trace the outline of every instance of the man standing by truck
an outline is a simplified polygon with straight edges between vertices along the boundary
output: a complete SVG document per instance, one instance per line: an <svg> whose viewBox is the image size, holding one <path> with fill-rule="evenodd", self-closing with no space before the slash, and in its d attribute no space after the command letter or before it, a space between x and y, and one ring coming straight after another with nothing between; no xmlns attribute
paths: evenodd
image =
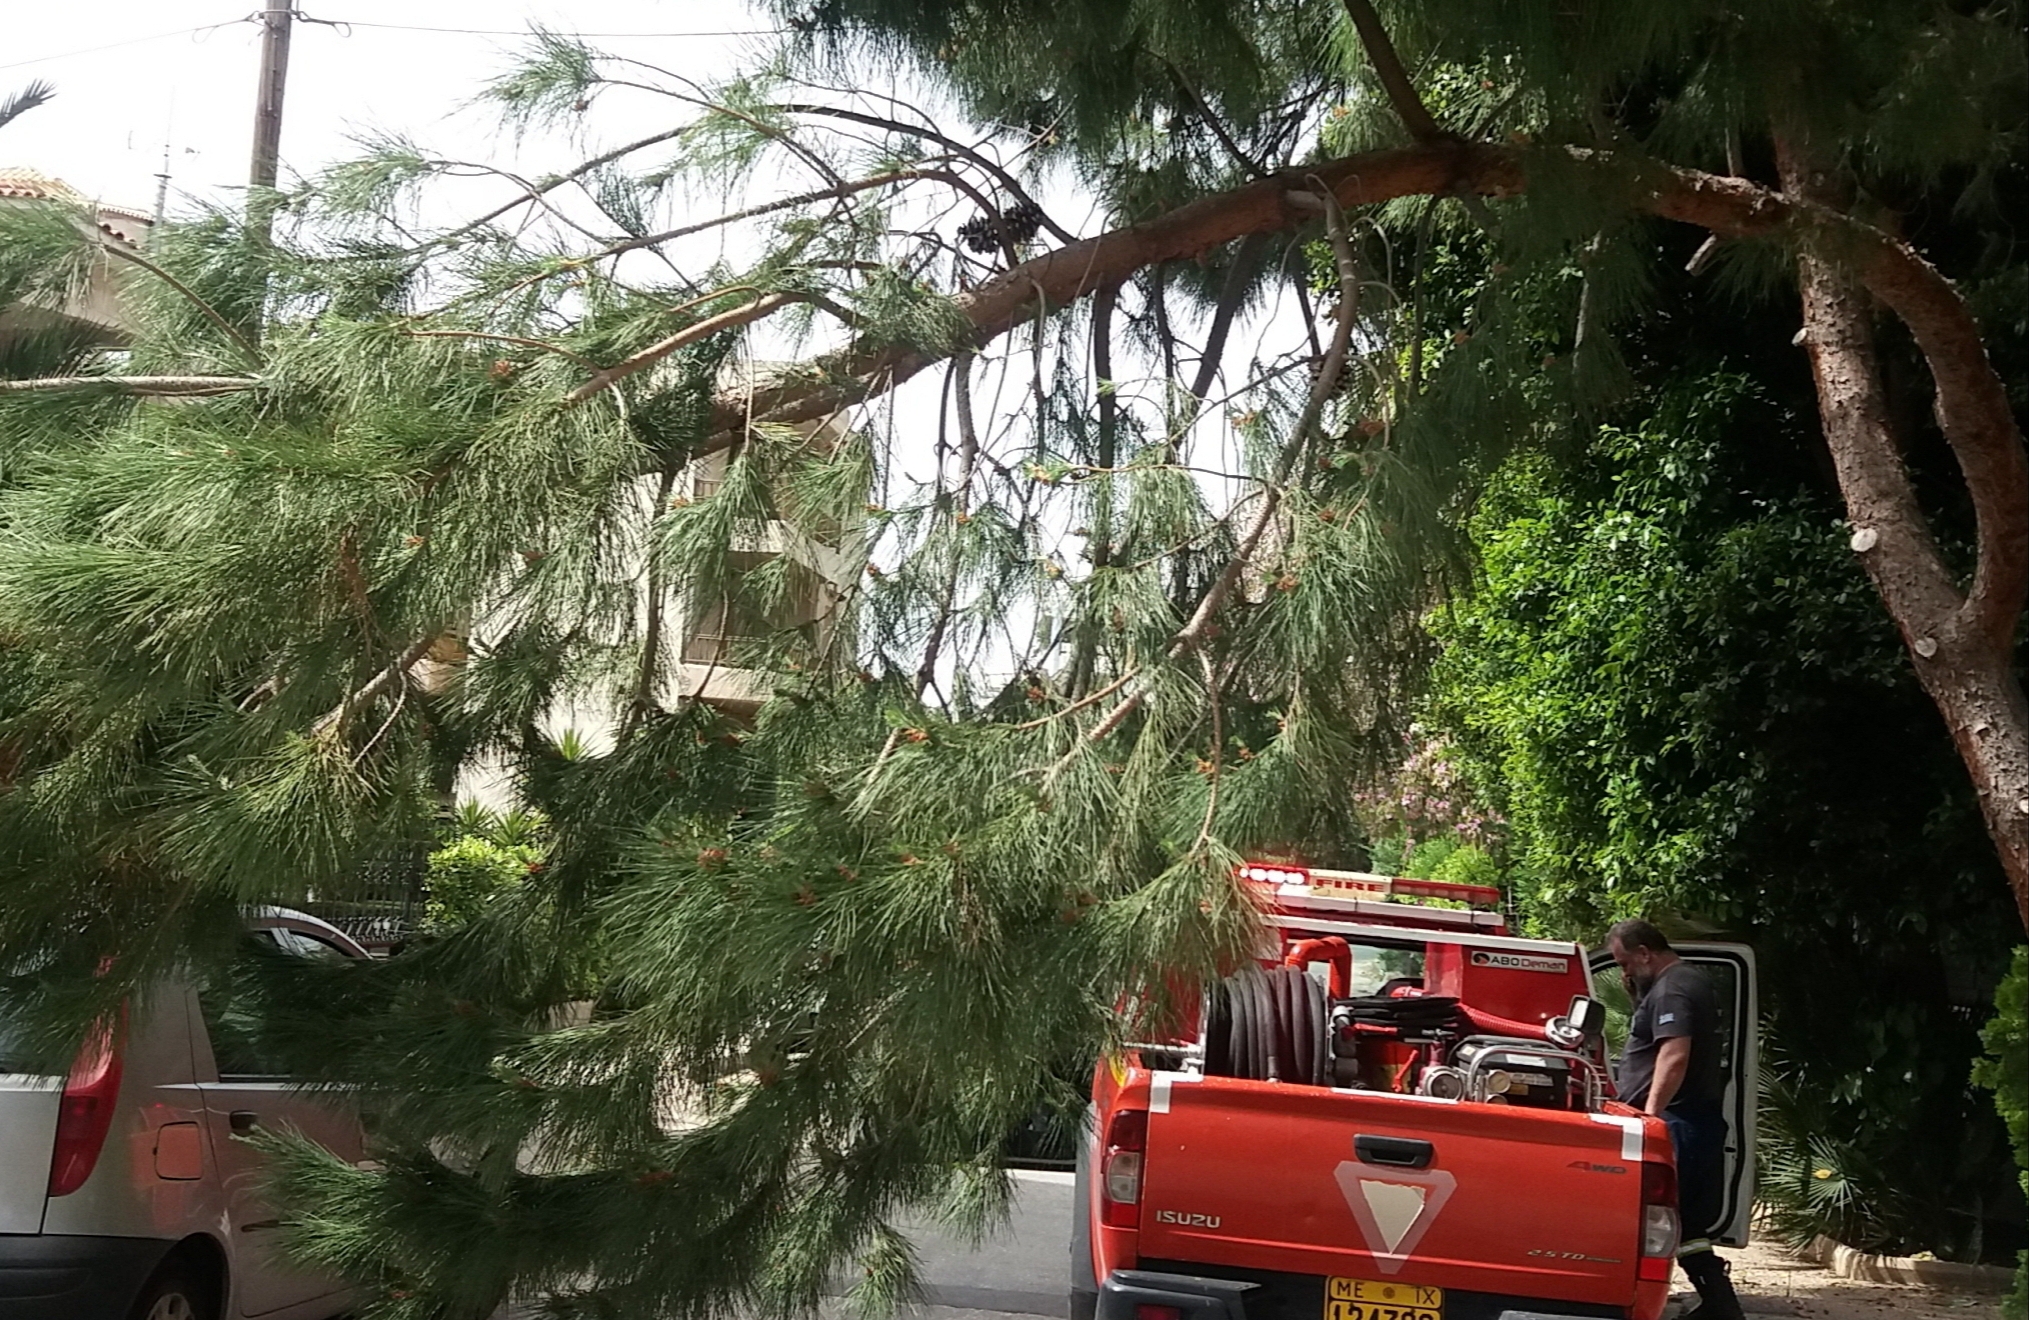
<svg viewBox="0 0 2029 1320"><path fill-rule="evenodd" d="M1632 919L1616 923L1608 933L1609 952L1621 970L1635 1007L1617 1080L1621 1100L1665 1120L1675 1149L1683 1239L1678 1259L1701 1301L1683 1320L1743 1320L1743 1312L1729 1280L1727 1263L1714 1252L1710 1236L1718 1230L1724 1202L1724 1153L1726 1137L1716 991L1705 973L1680 959L1662 932L1646 921Z"/></svg>

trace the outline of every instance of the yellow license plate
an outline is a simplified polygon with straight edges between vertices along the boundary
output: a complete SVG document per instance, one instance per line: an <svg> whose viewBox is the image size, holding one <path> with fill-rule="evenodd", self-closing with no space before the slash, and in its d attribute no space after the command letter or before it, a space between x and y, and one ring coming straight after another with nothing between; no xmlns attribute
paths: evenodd
<svg viewBox="0 0 2029 1320"><path fill-rule="evenodd" d="M1442 1320L1443 1289L1431 1286L1338 1277L1328 1279L1323 1320Z"/></svg>

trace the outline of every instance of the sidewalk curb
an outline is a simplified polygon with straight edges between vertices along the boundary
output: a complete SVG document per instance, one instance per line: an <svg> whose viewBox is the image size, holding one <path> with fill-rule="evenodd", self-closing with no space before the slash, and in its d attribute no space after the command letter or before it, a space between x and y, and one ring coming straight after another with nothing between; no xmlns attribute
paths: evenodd
<svg viewBox="0 0 2029 1320"><path fill-rule="evenodd" d="M2015 1271L2010 1268L1867 1254L1821 1235L1795 1254L1825 1266L1830 1272L1841 1277L1967 1293L2004 1294L2012 1287Z"/></svg>

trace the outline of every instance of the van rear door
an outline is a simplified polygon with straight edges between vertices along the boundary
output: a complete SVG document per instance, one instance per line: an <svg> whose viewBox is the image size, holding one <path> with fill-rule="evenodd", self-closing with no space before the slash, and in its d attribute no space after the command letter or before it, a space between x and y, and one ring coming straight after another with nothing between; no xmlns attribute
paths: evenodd
<svg viewBox="0 0 2029 1320"><path fill-rule="evenodd" d="M266 1193L267 1166L259 1150L244 1139L258 1130L293 1131L326 1148L343 1161L355 1162L363 1158L361 1126L348 1096L309 1089L292 1076L266 1031L266 1006L256 984L226 976L198 988L209 1047L212 1079L201 1081L211 1142L233 1223L236 1258L236 1309L241 1316L263 1316L336 1294L342 1281L295 1265L281 1248L283 1221ZM356 945L339 948L309 922L264 912L252 919L253 936L299 958L364 957Z"/></svg>
<svg viewBox="0 0 2029 1320"><path fill-rule="evenodd" d="M1754 1141L1757 1121L1759 1025L1758 983L1753 949L1742 944L1674 942L1673 947L1682 959L1699 967L1713 980L1718 1006L1721 1065L1724 1079L1723 1106L1729 1130L1725 1145L1727 1198L1715 1242L1734 1247L1747 1245L1755 1185ZM1610 955L1603 950L1589 954L1596 994L1609 1008L1608 1044L1616 1073L1632 1006Z"/></svg>
<svg viewBox="0 0 2029 1320"><path fill-rule="evenodd" d="M64 1078L25 1071L29 1065L18 1056L17 1041L4 1021L0 1021L0 1234L35 1234L41 1230Z"/></svg>

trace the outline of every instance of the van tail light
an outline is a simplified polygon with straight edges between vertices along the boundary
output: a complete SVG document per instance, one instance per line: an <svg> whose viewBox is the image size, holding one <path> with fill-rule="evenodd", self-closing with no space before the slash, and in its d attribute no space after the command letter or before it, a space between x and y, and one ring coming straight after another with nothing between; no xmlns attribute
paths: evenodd
<svg viewBox="0 0 2029 1320"><path fill-rule="evenodd" d="M66 1079L60 1103L47 1195L64 1196L76 1191L91 1175L107 1138L118 1100L122 1074L122 1039L126 1017L124 1004L117 1019L97 1022L83 1043Z"/></svg>
<svg viewBox="0 0 2029 1320"><path fill-rule="evenodd" d="M1147 1134L1148 1113L1143 1110L1121 1110L1114 1113L1109 1122L1101 1164L1101 1222L1109 1227L1136 1228L1139 1222L1139 1203Z"/></svg>
<svg viewBox="0 0 2029 1320"><path fill-rule="evenodd" d="M1643 1207L1641 1257L1638 1267L1638 1278L1647 1281L1668 1281L1680 1239L1680 1228L1676 1172L1672 1164L1661 1162L1645 1162L1642 1167L1642 1197Z"/></svg>

